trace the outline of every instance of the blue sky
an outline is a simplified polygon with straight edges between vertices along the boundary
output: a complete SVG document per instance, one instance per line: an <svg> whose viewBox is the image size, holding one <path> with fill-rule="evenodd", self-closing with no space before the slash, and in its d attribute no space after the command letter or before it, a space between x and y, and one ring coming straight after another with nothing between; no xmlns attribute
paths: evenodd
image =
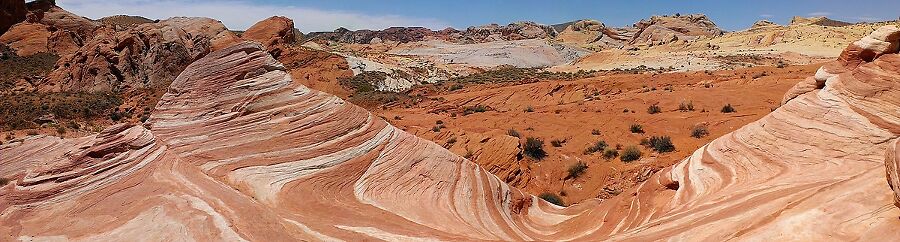
<svg viewBox="0 0 900 242"><path fill-rule="evenodd" d="M392 26L422 26L438 29L450 26L458 29L489 23L505 24L513 21L528 20L548 24L560 23L580 19L597 19L611 26L628 26L641 19L652 15L700 13L705 13L722 28L728 30L739 30L747 28L758 19L769 19L778 23L787 23L792 16L815 16L824 15L834 19L852 22L865 21L894 20L900 16L900 0L819 1L803 0L713 1L709 0L695 1L632 0L628 1L526 1L474 0L433 1L391 0L376 1L354 0L305 1L271 0L129 0L112 1L104 0L57 0L59 5L77 14L93 18L123 13L161 19L176 16L205 16L222 20L229 28L244 29L259 20L272 15L282 15L293 18L301 31L329 31L341 26L353 29L380 29Z"/></svg>

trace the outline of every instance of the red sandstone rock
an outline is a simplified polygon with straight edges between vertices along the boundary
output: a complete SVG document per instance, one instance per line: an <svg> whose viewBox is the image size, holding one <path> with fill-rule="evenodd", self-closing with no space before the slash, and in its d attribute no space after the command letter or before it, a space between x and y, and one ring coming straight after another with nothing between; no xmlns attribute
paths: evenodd
<svg viewBox="0 0 900 242"><path fill-rule="evenodd" d="M770 114L710 143L675 165L649 176L643 183L609 200L588 200L563 209L507 185L477 165L438 146L396 128L363 109L335 97L294 83L281 65L256 43L242 43L204 56L187 67L169 87L149 120L150 132L141 127L115 126L95 136L71 139L36 137L0 146L0 176L14 179L0 192L0 230L0 240L172 240L181 239L241 241L306 240L479 240L527 241L568 240L593 241L616 240L650 241L667 240L766 240L811 241L840 240L882 241L900 238L900 210L892 206L897 196L896 169L886 169L895 192L885 184L885 161L895 160L900 130L900 53L882 53L829 78L819 91L801 93Z"/></svg>
<svg viewBox="0 0 900 242"><path fill-rule="evenodd" d="M262 44L271 50L276 48L281 45L296 43L296 37L294 31L294 24L292 20L288 18L280 16L273 16L255 24L246 30L241 37L246 40L256 41Z"/></svg>
<svg viewBox="0 0 900 242"><path fill-rule="evenodd" d="M27 11L26 6L24 1L20 0L0 0L0 20L0 35L2 35L11 27L17 23L21 22L25 20Z"/></svg>
<svg viewBox="0 0 900 242"><path fill-rule="evenodd" d="M15 25L0 37L0 44L8 45L11 49L15 50L17 55L22 56L29 56L38 53L45 52L45 53L49 52L48 47L48 40L51 35L46 26L42 24L28 23L20 23Z"/></svg>

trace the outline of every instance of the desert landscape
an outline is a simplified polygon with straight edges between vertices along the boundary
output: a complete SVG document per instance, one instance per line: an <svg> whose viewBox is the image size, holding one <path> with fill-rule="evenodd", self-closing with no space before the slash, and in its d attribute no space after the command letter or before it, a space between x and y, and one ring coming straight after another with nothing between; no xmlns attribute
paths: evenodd
<svg viewBox="0 0 900 242"><path fill-rule="evenodd" d="M269 14L238 30L225 22L205 16L173 16L163 19L125 14L91 18L67 10L61 0L0 0L0 241L726 241L900 241L900 20L846 22L823 16L796 16L783 25L763 18L737 30L725 30L706 14L659 13L620 28L592 18L545 24L529 20L471 26L464 29L397 26L381 29L336 28L332 31L308 31L289 16Z"/></svg>

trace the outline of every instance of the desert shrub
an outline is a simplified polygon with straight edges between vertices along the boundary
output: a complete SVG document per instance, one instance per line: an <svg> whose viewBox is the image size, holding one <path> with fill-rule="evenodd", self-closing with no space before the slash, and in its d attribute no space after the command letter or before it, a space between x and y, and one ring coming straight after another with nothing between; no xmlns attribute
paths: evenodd
<svg viewBox="0 0 900 242"><path fill-rule="evenodd" d="M349 78L345 78L340 80L340 84L351 89L356 93L367 93L376 91L375 85L384 82L388 76L388 74L384 72L378 71L366 71L359 74Z"/></svg>
<svg viewBox="0 0 900 242"><path fill-rule="evenodd" d="M693 127L691 131L691 137L697 138L701 138L706 136L709 135L709 132L706 125L701 124Z"/></svg>
<svg viewBox="0 0 900 242"><path fill-rule="evenodd" d="M568 167L568 174L567 179L576 179L586 172L588 166L584 163L580 161Z"/></svg>
<svg viewBox="0 0 900 242"><path fill-rule="evenodd" d="M464 110L463 115L467 115L475 113L478 113L485 112L489 109L485 106L481 105L478 105L474 106L466 107Z"/></svg>
<svg viewBox="0 0 900 242"><path fill-rule="evenodd" d="M524 109L524 112L530 113L528 112L534 112L534 111L533 107L529 106L528 106Z"/></svg>
<svg viewBox="0 0 900 242"><path fill-rule="evenodd" d="M568 140L564 139L553 139L555 140L551 140L551 145L554 147L562 147L562 145Z"/></svg>
<svg viewBox="0 0 900 242"><path fill-rule="evenodd" d="M694 111L694 107L691 101L686 101L688 102L682 101L679 105L679 106L678 110L683 112Z"/></svg>
<svg viewBox="0 0 900 242"><path fill-rule="evenodd" d="M669 136L652 136L649 140L647 147L659 153L670 152L676 150Z"/></svg>
<svg viewBox="0 0 900 242"><path fill-rule="evenodd" d="M550 203L560 206L565 206L561 198L557 195L552 193L547 192L540 194L538 197Z"/></svg>
<svg viewBox="0 0 900 242"><path fill-rule="evenodd" d="M519 132L518 132L514 129L509 129L507 132L508 135L514 137L519 138L521 137Z"/></svg>
<svg viewBox="0 0 900 242"><path fill-rule="evenodd" d="M523 150L525 155L534 159L539 160L543 159L547 155L543 148L543 141L538 138L528 137L525 142Z"/></svg>
<svg viewBox="0 0 900 242"><path fill-rule="evenodd" d="M619 155L617 150L615 149L606 149L603 153L603 158L608 159L606 160L612 159L618 156Z"/></svg>
<svg viewBox="0 0 900 242"><path fill-rule="evenodd" d="M652 104L654 105L649 106L647 111L650 115L651 114L661 113L661 108L656 104Z"/></svg>
<svg viewBox="0 0 900 242"><path fill-rule="evenodd" d="M639 159L643 155L642 154L639 148L635 146L627 146L623 151L620 157L621 161L626 162L634 161Z"/></svg>
<svg viewBox="0 0 900 242"><path fill-rule="evenodd" d="M573 80L593 76L594 71L587 71L574 73L556 72L543 71L539 68L518 68L510 66L502 66L498 68L480 73L470 75L451 78L449 81L459 83L494 83L517 82L530 82L538 80Z"/></svg>
<svg viewBox="0 0 900 242"><path fill-rule="evenodd" d="M726 104L726 105L722 107L721 112L724 113L732 113L737 111L729 104Z"/></svg>
<svg viewBox="0 0 900 242"><path fill-rule="evenodd" d="M440 132L441 129L445 127L441 124L437 124L439 125L435 125L431 130L434 132Z"/></svg>
<svg viewBox="0 0 900 242"><path fill-rule="evenodd" d="M438 120L434 123L437 125L443 125L444 122L442 120Z"/></svg>
<svg viewBox="0 0 900 242"><path fill-rule="evenodd" d="M457 142L457 138L456 137L452 137L448 139L446 143L449 144L453 144Z"/></svg>
<svg viewBox="0 0 900 242"><path fill-rule="evenodd" d="M463 157L467 159L472 159L474 156L473 152L471 150L467 150Z"/></svg>
<svg viewBox="0 0 900 242"><path fill-rule="evenodd" d="M591 132L592 135L599 135L601 134L600 130L596 129L593 129Z"/></svg>
<svg viewBox="0 0 900 242"><path fill-rule="evenodd" d="M392 119L397 120L402 120L402 117L400 116L394 116L394 118Z"/></svg>
<svg viewBox="0 0 900 242"><path fill-rule="evenodd" d="M7 185L10 181L10 179L6 178L4 178L0 177L0 187Z"/></svg>
<svg viewBox="0 0 900 242"><path fill-rule="evenodd" d="M644 133L644 130L643 130L641 125L639 124L632 124L630 127L630 131L633 133Z"/></svg>
<svg viewBox="0 0 900 242"><path fill-rule="evenodd" d="M602 151L608 146L606 142L602 140L596 142L585 150L584 154L589 154Z"/></svg>
<svg viewBox="0 0 900 242"><path fill-rule="evenodd" d="M61 126L57 126L56 128L56 132L60 135L62 135L66 133L67 131L65 127Z"/></svg>
<svg viewBox="0 0 900 242"><path fill-rule="evenodd" d="M462 84L456 83L458 84L454 84L450 86L448 90L451 91L459 90L463 88L464 86Z"/></svg>

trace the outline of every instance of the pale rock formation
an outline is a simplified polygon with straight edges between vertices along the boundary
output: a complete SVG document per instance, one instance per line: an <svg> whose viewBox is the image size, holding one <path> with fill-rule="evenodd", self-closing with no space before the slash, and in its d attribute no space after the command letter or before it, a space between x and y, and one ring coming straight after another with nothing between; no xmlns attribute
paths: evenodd
<svg viewBox="0 0 900 242"><path fill-rule="evenodd" d="M806 17L796 16L792 18L790 25L816 25L834 27L838 27L852 25L851 23L833 20L823 16L813 17Z"/></svg>
<svg viewBox="0 0 900 242"><path fill-rule="evenodd" d="M767 20L759 20L752 25L750 29L752 30L757 29L779 26L779 25L771 21Z"/></svg>
<svg viewBox="0 0 900 242"><path fill-rule="evenodd" d="M716 26L708 17L702 14L693 14L689 15L665 16L653 16L649 19L644 19L633 25L638 29L634 37L629 43L633 45L656 45L665 44L680 40L687 41L697 40L700 37L713 37L722 35L723 31Z"/></svg>

